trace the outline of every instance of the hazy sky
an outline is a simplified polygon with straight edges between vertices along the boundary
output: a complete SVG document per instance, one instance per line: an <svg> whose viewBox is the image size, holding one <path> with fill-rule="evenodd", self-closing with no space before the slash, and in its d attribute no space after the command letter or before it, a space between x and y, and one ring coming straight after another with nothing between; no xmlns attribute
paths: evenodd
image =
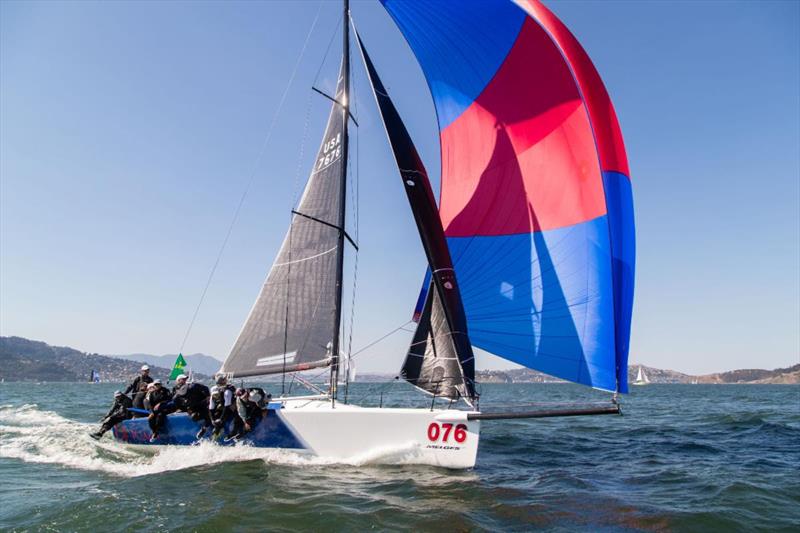
<svg viewBox="0 0 800 533"><path fill-rule="evenodd" d="M339 2L293 2L4 2L0 2L0 332L101 353L175 353L180 346L240 197L255 166L255 178L184 351L225 356L237 336L284 235L291 208L305 180L322 133L328 102L309 90L312 84L331 90L340 51L340 36L334 36L326 63L321 62L339 20ZM630 159L636 213L638 256L631 361L689 372L707 372L744 367L785 367L800 362L800 2L585 2L547 2L582 42L604 79L618 112ZM353 347L355 351L409 319L424 271L424 257L397 172L359 64L355 73L360 209L360 247ZM352 2L355 21L436 182L439 174L437 130L431 99L412 53L382 7L373 0ZM358 357L360 371L396 371L411 335L401 331ZM255 165L266 133L318 8L320 16L262 159ZM479 367L507 368L506 362L479 353Z"/></svg>

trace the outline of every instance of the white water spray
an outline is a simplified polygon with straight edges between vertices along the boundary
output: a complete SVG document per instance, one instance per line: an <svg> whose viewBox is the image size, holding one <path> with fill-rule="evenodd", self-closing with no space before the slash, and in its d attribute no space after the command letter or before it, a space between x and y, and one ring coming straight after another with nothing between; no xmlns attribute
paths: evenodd
<svg viewBox="0 0 800 533"><path fill-rule="evenodd" d="M227 462L261 460L268 464L295 466L317 466L340 463L356 466L379 463L405 464L413 461L417 448L411 444L389 449L376 449L343 461L289 450L257 448L244 445L230 446L219 446L208 441L193 446L155 447L135 451L107 437L98 442L89 437L88 433L96 428L96 424L81 423L63 417L51 411L40 410L36 404L27 404L22 406L0 405L0 457L20 460L32 463L56 464L75 469L101 472L122 477L133 477Z"/></svg>

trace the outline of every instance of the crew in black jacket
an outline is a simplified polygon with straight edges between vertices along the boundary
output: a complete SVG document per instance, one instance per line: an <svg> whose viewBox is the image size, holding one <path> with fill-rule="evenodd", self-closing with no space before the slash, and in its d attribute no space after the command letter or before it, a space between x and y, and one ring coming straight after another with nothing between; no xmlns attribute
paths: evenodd
<svg viewBox="0 0 800 533"><path fill-rule="evenodd" d="M140 384L143 383L149 384L153 382L153 378L149 374L150 369L148 365L143 365L140 370L140 374L134 378L123 392L123 394L135 393L140 390Z"/></svg>
<svg viewBox="0 0 800 533"><path fill-rule="evenodd" d="M90 433L91 438L98 440L102 437L104 433L111 429L115 425L121 421L132 417L127 408L132 406L132 400L120 391L116 391L114 395L114 403L102 421L100 428L96 432Z"/></svg>
<svg viewBox="0 0 800 533"><path fill-rule="evenodd" d="M147 410L144 402L147 394L147 390L148 384L144 382L140 383L138 392L135 393L132 400L132 407L138 409ZM142 413L134 412L133 415L134 418L140 418L148 415Z"/></svg>
<svg viewBox="0 0 800 533"><path fill-rule="evenodd" d="M171 393L172 391L173 398L178 390L179 390L187 384L187 379L189 378L185 374L181 374L177 376L176 380L176 384L172 389Z"/></svg>
<svg viewBox="0 0 800 533"><path fill-rule="evenodd" d="M201 438L212 424L211 418L208 406L210 394L209 388L201 383L185 383L185 376L182 375L177 378L180 383L182 377L184 378L182 386L173 389L173 401L175 406L178 410L187 412L193 421L203 421L203 426L197 434L197 439Z"/></svg>
<svg viewBox="0 0 800 533"><path fill-rule="evenodd" d="M152 442L156 440L168 414L175 411L174 403L171 401L172 396L169 390L162 386L160 380L156 380L148 386L148 392L145 398L145 407L149 409L151 413L148 417L148 421L152 434L150 441Z"/></svg>
<svg viewBox="0 0 800 533"><path fill-rule="evenodd" d="M230 384L228 384L226 377L222 375L218 375L216 379L216 385L210 389L211 395L209 401L209 409L212 421L215 429L211 438L215 440L220 438L227 422L232 419L234 420L234 428L230 435L226 435L226 439L237 433L240 420L237 414L234 394L236 389Z"/></svg>

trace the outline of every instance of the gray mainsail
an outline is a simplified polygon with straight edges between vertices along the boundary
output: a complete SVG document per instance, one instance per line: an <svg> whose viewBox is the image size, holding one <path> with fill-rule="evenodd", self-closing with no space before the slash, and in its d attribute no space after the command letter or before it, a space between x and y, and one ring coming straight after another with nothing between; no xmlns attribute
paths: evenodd
<svg viewBox="0 0 800 533"><path fill-rule="evenodd" d="M345 114L339 102L345 90L344 76L340 74L336 95L324 137L304 192L297 208L293 213L290 227L259 295L233 347L220 372L239 377L295 371L330 365L333 358L332 351L340 313L339 291L343 248L340 236L344 223L343 190L346 178Z"/></svg>

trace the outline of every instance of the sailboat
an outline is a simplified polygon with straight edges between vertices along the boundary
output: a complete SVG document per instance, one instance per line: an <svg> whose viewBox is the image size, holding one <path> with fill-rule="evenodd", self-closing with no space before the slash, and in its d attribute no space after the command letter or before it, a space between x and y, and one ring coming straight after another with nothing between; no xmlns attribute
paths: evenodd
<svg viewBox="0 0 800 533"><path fill-rule="evenodd" d="M637 375L635 381L631 384L635 385L640 386L646 385L651 383L649 379L644 371L643 367L640 364Z"/></svg>
<svg viewBox="0 0 800 533"><path fill-rule="evenodd" d="M100 376L99 372L94 369L92 369L90 375L90 377L89 382L94 383L99 383L100 381Z"/></svg>
<svg viewBox="0 0 800 533"><path fill-rule="evenodd" d="M617 394L627 392L627 365L633 292L634 244L632 197L626 156L613 105L588 55L561 21L538 1L485 1L443 2L380 0L418 58L433 97L440 129L442 175L440 201L437 205L426 169L350 17L349 1L343 0L343 53L335 94L325 95L331 102L330 116L313 167L279 252L252 309L220 372L231 380L330 368L328 387L313 389L309 395L273 397L265 416L242 440L250 446L287 449L343 460L365 454L407 463L471 469L476 462L482 420L618 414ZM427 259L427 272L414 314L416 330L401 367L400 376L432 399L429 408L361 407L344 400L339 383L345 373L341 329L344 254L359 247L345 228L350 121L357 124L350 111L351 25ZM473 347L565 380L612 393L609 405L557 410L486 412L480 409ZM199 426L184 414L171 415L154 443L145 419L125 420L113 429L116 440L133 445L192 445Z"/></svg>

